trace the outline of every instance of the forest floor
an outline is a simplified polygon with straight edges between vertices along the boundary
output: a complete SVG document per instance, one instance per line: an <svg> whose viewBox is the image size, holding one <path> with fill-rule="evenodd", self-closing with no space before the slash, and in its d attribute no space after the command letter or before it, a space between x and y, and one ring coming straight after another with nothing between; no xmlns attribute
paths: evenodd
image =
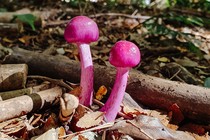
<svg viewBox="0 0 210 140"><path fill-rule="evenodd" d="M113 6L109 7L95 3L87 3L75 6L62 2L35 1L37 2L2 3L0 7L2 11L5 10L4 14L0 14L0 65L5 57L9 53L8 49L12 49L16 47L22 48L31 51L52 55L63 55L72 60L79 62L79 56L77 48L74 44L70 44L66 42L63 35L66 25L71 18L80 15L84 15L93 19L98 25L100 33L99 41L91 43L91 50L94 64L98 64L107 67L111 66L108 60L110 50L115 43L120 40L127 40L136 44L139 48L141 52L141 62L135 69L145 74L174 81L178 81L203 87L203 86L210 87L208 77L210 77L210 56L209 52L210 46L210 32L208 24L200 24L200 21L191 17L197 16L195 12L175 9L165 11L148 9L140 10L134 6L126 5L121 5L116 8ZM150 131L142 129L141 132L146 136L135 136L138 138L146 138L151 139L155 138L166 139L174 139L179 138L188 139L188 134L196 139L209 139L208 133L210 129L208 124L202 124L185 119L177 123L170 123L170 112L158 111L153 110L154 116L166 121L167 128L178 131L187 131L186 134L171 133L175 137L159 136L155 136L148 132L158 133L162 133L150 126ZM41 118L46 122L38 120L37 122L33 121L33 127L42 127L39 132L31 132L26 137L26 127L22 127L14 132L8 129L6 133L10 136L27 139L47 131L50 124L54 127L58 125L53 119L46 109L44 114L39 113L28 115L26 120L36 118L41 114ZM129 121L124 124L115 125L117 132L112 127L106 134L106 139L123 139L122 135L127 134L133 137L132 133L120 130L119 126L131 124L137 128L141 129L136 123L144 118L140 118L135 122ZM12 127L11 122L6 124L0 124L0 135L6 131L4 127ZM96 132L90 136L100 135L102 140L105 131L102 132L97 129L89 132ZM35 15L36 19L31 18L30 15L13 17L18 13L20 16L29 13ZM185 16L189 16L193 19L187 21ZM83 140L85 136L79 136L79 139ZM91 117L99 116L102 114L95 114ZM162 124L158 122L155 122L158 126ZM28 85L34 82L29 80ZM100 126L102 130L107 127ZM69 135L67 138L71 139Z"/></svg>

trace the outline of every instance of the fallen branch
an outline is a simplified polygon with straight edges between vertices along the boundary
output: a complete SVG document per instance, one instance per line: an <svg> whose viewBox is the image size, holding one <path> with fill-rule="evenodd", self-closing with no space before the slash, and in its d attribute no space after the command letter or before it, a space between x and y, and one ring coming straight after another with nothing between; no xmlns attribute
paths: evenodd
<svg viewBox="0 0 210 140"><path fill-rule="evenodd" d="M46 83L43 83L40 85L35 86L22 89L9 91L4 92L0 92L0 101L9 99L25 95L29 95L33 93L39 92L43 90L49 89L50 85L51 84L44 82Z"/></svg>
<svg viewBox="0 0 210 140"><path fill-rule="evenodd" d="M28 95L32 93L32 88L26 88L24 89L16 90L4 92L0 92L0 101L9 99L20 96L24 95Z"/></svg>
<svg viewBox="0 0 210 140"><path fill-rule="evenodd" d="M0 122L16 117L24 115L32 111L35 111L47 106L52 105L58 101L57 99L62 95L62 89L59 87L55 87L53 88L28 95L24 95L19 97L13 98L6 100L0 102Z"/></svg>
<svg viewBox="0 0 210 140"><path fill-rule="evenodd" d="M129 76L128 85L126 91L138 102L151 107L163 109L167 110L172 104L176 103L180 108L183 113L186 117L200 121L206 122L210 122L210 89L178 82L171 81L151 76L145 75L136 70L132 70ZM53 56L37 53L15 48L13 53L5 59L4 63L24 63L28 64L29 68L29 72L32 74L36 74L68 80L72 82L79 82L80 76L80 67L78 62L67 59L69 58L58 56ZM111 67L107 67L96 65L94 66L95 76L95 84L94 82L95 89L98 89L101 85L105 85L108 89L113 86L115 75L115 69Z"/></svg>

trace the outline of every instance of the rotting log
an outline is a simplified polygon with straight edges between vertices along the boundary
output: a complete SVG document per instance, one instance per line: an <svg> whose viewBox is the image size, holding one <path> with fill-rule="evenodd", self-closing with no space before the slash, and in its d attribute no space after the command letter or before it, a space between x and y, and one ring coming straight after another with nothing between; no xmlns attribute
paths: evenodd
<svg viewBox="0 0 210 140"><path fill-rule="evenodd" d="M199 121L206 122L210 123L210 89L206 88L173 81L168 80L155 77L143 74L136 70L132 70L129 75L128 85L126 91L130 94L132 98L139 103L146 105L150 107L163 109L167 110L171 105L175 103L179 106L185 117ZM78 62L70 60L65 57L57 56L52 56L24 50L17 48L15 48L13 53L5 58L4 63L24 63L28 64L30 74L36 74L48 76L56 78L60 78L74 82L79 82L80 76L80 66ZM94 65L94 88L97 89L102 85L104 85L108 88L111 88L113 85L115 77L115 68L96 65Z"/></svg>
<svg viewBox="0 0 210 140"><path fill-rule="evenodd" d="M27 113L41 109L50 105L52 105L56 103L56 101L59 101L58 98L61 97L62 93L62 89L59 87L55 87L50 89L41 91L37 93L33 93L29 95L25 95L9 99L2 101L0 101L0 122L16 117L27 114Z"/></svg>
<svg viewBox="0 0 210 140"><path fill-rule="evenodd" d="M7 91L12 90L21 89L25 87L27 77L28 69L27 65L25 64L6 64L4 65L0 65L0 91Z"/></svg>

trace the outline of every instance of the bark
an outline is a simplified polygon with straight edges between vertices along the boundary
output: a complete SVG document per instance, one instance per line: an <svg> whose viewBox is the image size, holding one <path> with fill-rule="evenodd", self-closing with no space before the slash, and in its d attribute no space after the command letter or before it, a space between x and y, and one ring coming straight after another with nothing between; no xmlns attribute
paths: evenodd
<svg viewBox="0 0 210 140"><path fill-rule="evenodd" d="M20 89L24 88L24 87L26 83L27 76L28 70L28 68L26 64L10 64L8 65L0 65L0 91L7 91L11 90Z"/></svg>
<svg viewBox="0 0 210 140"><path fill-rule="evenodd" d="M171 105L175 103L179 106L184 115L189 118L204 122L210 122L210 89L178 82L171 81L143 74L135 70L130 71L128 83L126 91L130 94L132 98L139 103L141 103L150 107L163 109L168 110ZM24 63L28 64L30 74L38 74L52 77L57 78L62 78L69 81L74 82L79 82L80 76L80 67L78 62L70 60L65 57L57 56L51 56L33 52L26 51L16 48L12 54L5 59L4 63ZM114 82L115 74L115 68L96 65L94 65L94 88L97 89L102 85L105 85L108 89L113 86Z"/></svg>
<svg viewBox="0 0 210 140"><path fill-rule="evenodd" d="M60 100L57 100L62 94L62 90L60 87L57 87L53 88L28 95L24 95L19 97L8 99L9 100L0 101L0 122L16 117L27 114L29 112L38 110L50 105L52 106L52 104L56 103L56 100L58 101Z"/></svg>

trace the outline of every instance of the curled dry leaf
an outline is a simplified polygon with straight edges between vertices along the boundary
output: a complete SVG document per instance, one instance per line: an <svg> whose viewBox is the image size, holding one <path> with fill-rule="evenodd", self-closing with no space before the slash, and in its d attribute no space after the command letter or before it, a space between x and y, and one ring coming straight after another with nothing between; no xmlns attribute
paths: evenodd
<svg viewBox="0 0 210 140"><path fill-rule="evenodd" d="M69 121L70 121L74 113L76 108L78 107L79 103L79 99L75 96L71 94L65 93L63 96L63 98L60 98L60 110L59 117L62 122Z"/></svg>
<svg viewBox="0 0 210 140"><path fill-rule="evenodd" d="M112 127L108 130L117 130L121 133L129 135L136 138L143 139L159 139L176 140L182 140L180 139L189 140L195 140L194 137L193 137L188 134L181 131L175 131L170 129L165 126L156 118L144 115L139 115L141 116L137 116L135 119L131 120L123 120L118 122Z"/></svg>

